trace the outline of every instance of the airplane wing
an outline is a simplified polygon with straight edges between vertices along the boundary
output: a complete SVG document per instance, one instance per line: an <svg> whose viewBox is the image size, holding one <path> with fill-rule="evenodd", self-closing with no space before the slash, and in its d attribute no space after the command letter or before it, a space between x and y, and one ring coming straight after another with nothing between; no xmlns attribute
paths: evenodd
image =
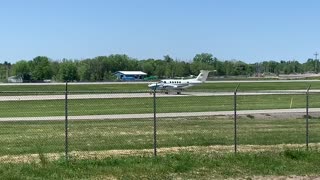
<svg viewBox="0 0 320 180"><path fill-rule="evenodd" d="M177 85L169 84L163 84L163 88L178 88L178 86Z"/></svg>
<svg viewBox="0 0 320 180"><path fill-rule="evenodd" d="M170 84L158 83L160 84L156 83L151 83L153 84L149 84L148 87L152 89L182 89L186 87L187 86L176 84Z"/></svg>
<svg viewBox="0 0 320 180"><path fill-rule="evenodd" d="M179 85L173 84L163 84L163 88L168 88L177 89L177 88L181 89L187 87L185 85L181 85L177 84Z"/></svg>

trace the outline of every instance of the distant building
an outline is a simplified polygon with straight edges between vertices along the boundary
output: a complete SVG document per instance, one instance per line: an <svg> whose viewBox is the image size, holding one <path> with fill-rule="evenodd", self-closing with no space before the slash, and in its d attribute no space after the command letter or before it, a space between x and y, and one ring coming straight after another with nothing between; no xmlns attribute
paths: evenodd
<svg viewBox="0 0 320 180"><path fill-rule="evenodd" d="M143 80L147 75L148 74L141 71L118 71L114 73L117 77L118 80L129 81Z"/></svg>
<svg viewBox="0 0 320 180"><path fill-rule="evenodd" d="M23 81L24 80L20 77L14 76L12 76L8 78L8 83L22 83Z"/></svg>

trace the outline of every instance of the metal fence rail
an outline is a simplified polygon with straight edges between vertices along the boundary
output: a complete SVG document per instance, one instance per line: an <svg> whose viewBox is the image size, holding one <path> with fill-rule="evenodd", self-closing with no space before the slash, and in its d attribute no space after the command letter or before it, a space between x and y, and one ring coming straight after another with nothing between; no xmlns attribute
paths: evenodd
<svg viewBox="0 0 320 180"><path fill-rule="evenodd" d="M46 153L63 153L68 162L70 155L76 157L85 154L89 155L93 152L116 151L121 154L129 154L134 150L150 152L155 156L164 151L189 150L200 152L215 151L232 151L236 153L245 150L250 146L259 146L264 147L278 145L287 145L300 148L303 143L306 149L316 146L320 138L319 128L320 106L320 92L311 90L310 86L304 91L271 91L245 92L239 91L239 84L233 92L222 92L188 93L180 95L169 95L156 91L151 91L128 93L111 93L88 91L69 91L67 82L64 91L44 91L34 92L30 91L0 92L0 161L2 156L11 155Z"/></svg>

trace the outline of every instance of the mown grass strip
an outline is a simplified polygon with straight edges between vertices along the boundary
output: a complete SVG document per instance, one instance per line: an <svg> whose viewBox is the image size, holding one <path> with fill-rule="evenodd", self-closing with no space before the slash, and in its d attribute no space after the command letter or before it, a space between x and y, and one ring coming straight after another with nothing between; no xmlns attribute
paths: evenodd
<svg viewBox="0 0 320 180"><path fill-rule="evenodd" d="M141 149L153 149L153 122L149 119L144 120L124 120L92 121L69 121L69 151L85 151ZM199 118L177 118L176 119L164 118L158 119L158 148L173 147L199 146L222 145L233 145L233 119L217 119L213 117ZM64 152L64 122L36 122L0 122L0 155L15 154L32 154L41 152L48 153ZM246 119L239 119L238 130L238 143L241 145L265 145L288 144L305 144L305 119L283 120L259 120L244 118ZM320 142L320 133L318 130L320 127L320 123L319 119L310 119L310 143L315 143Z"/></svg>
<svg viewBox="0 0 320 180"><path fill-rule="evenodd" d="M226 83L205 83L200 86L196 86L191 88L194 90L201 90L222 91L226 91L233 92L235 88L238 84L240 84L239 89L239 91L247 91L268 90L306 90L309 85L311 85L312 89L319 89L320 87L320 86L319 82L266 82L263 81L259 82L242 82L236 83L238 82Z"/></svg>
<svg viewBox="0 0 320 180"><path fill-rule="evenodd" d="M152 96L145 98L129 98L107 99L77 99L68 101L68 113L70 116L83 115L96 115L119 114L128 114L153 113L153 101ZM157 99L157 113L183 112L194 112L217 111L228 111L233 110L233 96L181 96L179 97L162 97ZM64 116L65 100L47 100L37 101L0 101L0 117L24 117L59 116ZM306 104L305 99L305 95L258 95L256 96L238 96L237 102L238 106L238 110L250 110L273 109L305 108ZM312 94L309 98L309 108L316 108L320 107L320 94Z"/></svg>

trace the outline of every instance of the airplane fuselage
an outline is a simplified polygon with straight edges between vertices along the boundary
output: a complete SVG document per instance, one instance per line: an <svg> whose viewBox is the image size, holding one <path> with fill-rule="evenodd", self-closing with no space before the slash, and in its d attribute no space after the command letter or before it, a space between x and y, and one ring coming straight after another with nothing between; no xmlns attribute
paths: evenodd
<svg viewBox="0 0 320 180"><path fill-rule="evenodd" d="M165 79L158 82L163 86L159 86L164 89L183 89L187 88L200 84L204 83L200 81L198 81L195 79L182 80L174 79ZM170 86L168 85L169 83L170 85Z"/></svg>
<svg viewBox="0 0 320 180"><path fill-rule="evenodd" d="M180 94L182 90L193 86L201 84L206 81L209 71L201 70L200 74L196 77L198 78L190 79L164 79L159 82L150 84L147 86L151 89L156 90L167 90L166 92L168 92L168 90L175 89L176 90L178 94Z"/></svg>

